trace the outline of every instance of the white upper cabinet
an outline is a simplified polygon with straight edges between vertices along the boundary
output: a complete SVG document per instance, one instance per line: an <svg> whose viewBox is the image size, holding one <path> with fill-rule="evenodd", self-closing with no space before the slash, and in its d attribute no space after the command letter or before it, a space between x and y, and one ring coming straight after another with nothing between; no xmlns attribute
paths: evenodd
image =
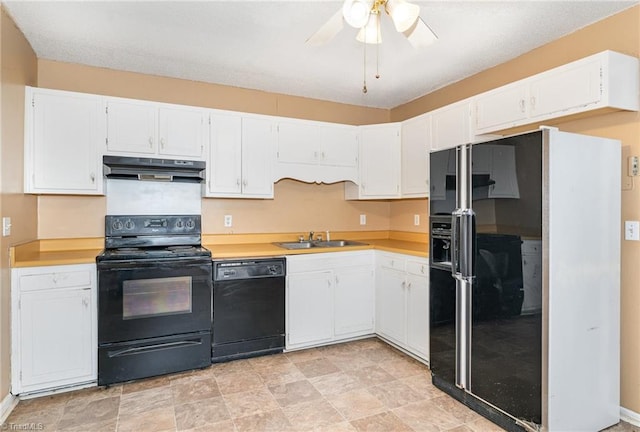
<svg viewBox="0 0 640 432"><path fill-rule="evenodd" d="M277 131L277 158L275 180L290 178L306 182L329 183L348 180L357 181L358 143L356 126L352 126L303 120L287 119L278 122Z"/></svg>
<svg viewBox="0 0 640 432"><path fill-rule="evenodd" d="M637 111L639 107L638 95L639 87L639 62L637 58L610 51L605 51L484 93L475 97L477 133L484 134L564 116L607 108Z"/></svg>
<svg viewBox="0 0 640 432"><path fill-rule="evenodd" d="M25 176L24 187L25 193L46 194L86 194L99 195L103 193L102 169L101 155L99 151L104 140L104 118L101 114L101 101L99 96L26 87L25 100Z"/></svg>
<svg viewBox="0 0 640 432"><path fill-rule="evenodd" d="M240 196L242 192L242 119L240 115L233 115L211 114L210 119L210 133L209 154L207 162L206 179L206 196Z"/></svg>
<svg viewBox="0 0 640 432"><path fill-rule="evenodd" d="M207 174L205 196L210 197L249 198L273 198L274 135L273 130L273 123L269 118L241 116L241 115L212 113L210 119L210 139L207 166Z"/></svg>
<svg viewBox="0 0 640 432"><path fill-rule="evenodd" d="M400 190L401 172L401 123L388 123L374 125L360 126L360 151L359 163L360 175L359 184L345 183L345 199L379 199L398 198L402 195Z"/></svg>
<svg viewBox="0 0 640 432"><path fill-rule="evenodd" d="M199 160L203 159L207 128L207 110L198 108L148 102L136 100L117 98L105 98L105 110L107 117L107 127L106 154L130 156L166 157L173 158Z"/></svg>
<svg viewBox="0 0 640 432"><path fill-rule="evenodd" d="M401 168L402 176L401 189L402 197L412 198L429 196L429 153L431 146L431 115L422 115L403 122L402 121L401 140Z"/></svg>
<svg viewBox="0 0 640 432"><path fill-rule="evenodd" d="M473 125L471 121L472 109L472 100L468 99L444 107L431 112L432 122L432 136L431 149L435 151L454 147L458 145L471 143L474 139Z"/></svg>

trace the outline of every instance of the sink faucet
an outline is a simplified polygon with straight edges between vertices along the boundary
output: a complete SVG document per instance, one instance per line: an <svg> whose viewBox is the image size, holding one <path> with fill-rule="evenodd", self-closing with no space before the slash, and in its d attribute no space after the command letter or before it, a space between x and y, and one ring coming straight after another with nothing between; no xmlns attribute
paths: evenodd
<svg viewBox="0 0 640 432"><path fill-rule="evenodd" d="M311 242L312 241L313 241L314 232L312 231L310 231L309 234L308 240Z"/></svg>

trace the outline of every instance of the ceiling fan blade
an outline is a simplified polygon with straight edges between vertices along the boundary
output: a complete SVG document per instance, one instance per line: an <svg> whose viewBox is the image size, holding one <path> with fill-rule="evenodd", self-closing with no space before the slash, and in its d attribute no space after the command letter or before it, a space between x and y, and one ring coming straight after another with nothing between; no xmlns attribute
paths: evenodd
<svg viewBox="0 0 640 432"><path fill-rule="evenodd" d="M344 25L343 13L341 8L324 24L310 37L306 41L307 44L315 46L329 42L334 37L343 29Z"/></svg>
<svg viewBox="0 0 640 432"><path fill-rule="evenodd" d="M418 48L427 46L434 42L438 39L434 32L430 29L428 25L419 17L414 24L414 25L404 32L403 33L408 40L414 48Z"/></svg>

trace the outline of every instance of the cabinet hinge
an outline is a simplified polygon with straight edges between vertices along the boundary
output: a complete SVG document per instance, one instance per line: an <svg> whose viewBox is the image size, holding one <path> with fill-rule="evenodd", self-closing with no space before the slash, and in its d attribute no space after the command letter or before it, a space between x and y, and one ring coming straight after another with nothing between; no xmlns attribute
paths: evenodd
<svg viewBox="0 0 640 432"><path fill-rule="evenodd" d="M276 154L277 159L279 159L279 151L277 151Z"/></svg>
<svg viewBox="0 0 640 432"><path fill-rule="evenodd" d="M18 302L18 309L21 310L21 299L19 299Z"/></svg>
<svg viewBox="0 0 640 432"><path fill-rule="evenodd" d="M20 382L22 382L22 376L23 378L22 371L20 371L19 376Z"/></svg>
<svg viewBox="0 0 640 432"><path fill-rule="evenodd" d="M105 145L108 146L108 137L106 137L105 140Z"/></svg>
<svg viewBox="0 0 640 432"><path fill-rule="evenodd" d="M32 107L35 107L35 97L32 97Z"/></svg>
<svg viewBox="0 0 640 432"><path fill-rule="evenodd" d="M602 96L603 92L603 70L601 66L600 68L600 96Z"/></svg>
<svg viewBox="0 0 640 432"><path fill-rule="evenodd" d="M105 109L105 114L108 114L108 106L106 106Z"/></svg>

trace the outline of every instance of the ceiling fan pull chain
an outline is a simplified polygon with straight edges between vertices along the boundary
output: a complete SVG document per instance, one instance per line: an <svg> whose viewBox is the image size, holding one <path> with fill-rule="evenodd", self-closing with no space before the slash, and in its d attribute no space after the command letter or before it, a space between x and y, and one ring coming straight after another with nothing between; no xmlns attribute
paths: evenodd
<svg viewBox="0 0 640 432"><path fill-rule="evenodd" d="M366 34L365 37L365 42L363 45L363 54L364 52L363 59L363 87L362 91L365 95L367 93L366 76L366 45L367 47L366 40Z"/></svg>

